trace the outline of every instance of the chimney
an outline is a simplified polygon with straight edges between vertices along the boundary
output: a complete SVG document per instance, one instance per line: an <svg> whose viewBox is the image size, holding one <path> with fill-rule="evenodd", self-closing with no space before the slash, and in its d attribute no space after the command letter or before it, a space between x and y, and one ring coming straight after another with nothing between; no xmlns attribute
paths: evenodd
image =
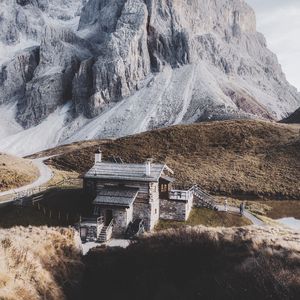
<svg viewBox="0 0 300 300"><path fill-rule="evenodd" d="M151 176L151 167L152 159L147 159L146 164L145 162L146 170L146 176Z"/></svg>
<svg viewBox="0 0 300 300"><path fill-rule="evenodd" d="M95 154L95 163L101 163L102 161L102 152L100 148L99 147Z"/></svg>

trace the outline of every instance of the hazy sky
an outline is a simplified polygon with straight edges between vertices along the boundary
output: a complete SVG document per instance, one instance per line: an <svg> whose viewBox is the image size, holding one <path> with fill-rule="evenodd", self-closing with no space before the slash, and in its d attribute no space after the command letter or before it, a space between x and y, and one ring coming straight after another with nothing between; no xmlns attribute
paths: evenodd
<svg viewBox="0 0 300 300"><path fill-rule="evenodd" d="M268 45L271 50L276 53L287 77L288 81L298 88L300 92L300 0L245 0L256 10L258 30L266 36Z"/></svg>

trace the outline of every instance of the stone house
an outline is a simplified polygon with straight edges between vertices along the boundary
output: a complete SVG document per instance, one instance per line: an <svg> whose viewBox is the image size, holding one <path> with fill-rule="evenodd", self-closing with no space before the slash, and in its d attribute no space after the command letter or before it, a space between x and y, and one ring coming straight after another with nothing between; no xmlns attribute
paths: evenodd
<svg viewBox="0 0 300 300"><path fill-rule="evenodd" d="M143 164L131 164L106 162L102 161L102 154L100 150L95 155L95 165L84 175L84 190L93 197L94 215L94 219L82 219L80 225L81 230L86 237L90 231L90 236L97 240L103 241L107 240L112 236L116 237L124 235L129 225L135 220L139 219L143 220L146 231L152 231L160 219L184 221L188 219L190 213L194 203L195 195L195 186L189 190L179 190L173 189L174 181L173 172L167 165L153 163L149 159ZM94 220L97 219L96 226Z"/></svg>

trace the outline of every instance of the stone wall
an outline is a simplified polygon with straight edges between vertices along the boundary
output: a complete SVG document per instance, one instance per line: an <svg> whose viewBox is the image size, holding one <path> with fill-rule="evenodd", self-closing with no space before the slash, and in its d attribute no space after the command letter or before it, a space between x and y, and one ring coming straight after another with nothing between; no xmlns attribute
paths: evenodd
<svg viewBox="0 0 300 300"><path fill-rule="evenodd" d="M126 223L127 224L126 228L128 227L129 223L133 221L133 204L131 207L126 209L127 214L127 218Z"/></svg>
<svg viewBox="0 0 300 300"><path fill-rule="evenodd" d="M169 220L186 221L188 218L190 214L192 207L193 204L192 197L188 202L167 200L161 199L160 202L160 218L165 220Z"/></svg>
<svg viewBox="0 0 300 300"><path fill-rule="evenodd" d="M145 202L141 202L136 200L134 203L133 208L133 219L143 219L145 224L145 230L149 231L151 227L150 225L151 213L151 204Z"/></svg>
<svg viewBox="0 0 300 300"><path fill-rule="evenodd" d="M189 217L192 209L194 205L194 197L191 197L187 203L186 204L186 213L185 220L188 220Z"/></svg>
<svg viewBox="0 0 300 300"><path fill-rule="evenodd" d="M112 210L113 212L114 225L113 230L113 236L117 236L121 235L125 233L130 222L132 221L133 217L133 211L132 207L130 208L117 208Z"/></svg>
<svg viewBox="0 0 300 300"><path fill-rule="evenodd" d="M149 183L148 197L145 198L143 195L139 195L134 204L133 211L133 219L143 219L145 224L145 228L148 232L149 231L153 230L156 224L158 223L159 219L159 193L158 184L157 182L155 183Z"/></svg>
<svg viewBox="0 0 300 300"><path fill-rule="evenodd" d="M150 220L149 229L152 230L153 230L156 224L158 223L160 215L159 191L159 187L157 182L154 182L149 184L149 194L150 212Z"/></svg>

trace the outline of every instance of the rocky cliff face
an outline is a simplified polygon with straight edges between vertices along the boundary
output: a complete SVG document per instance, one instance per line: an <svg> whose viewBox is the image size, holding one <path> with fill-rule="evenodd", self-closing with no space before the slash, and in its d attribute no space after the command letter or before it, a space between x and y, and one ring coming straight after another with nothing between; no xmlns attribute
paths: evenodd
<svg viewBox="0 0 300 300"><path fill-rule="evenodd" d="M4 29L0 34L0 49L13 53L0 61L0 103L17 103L16 119L25 128L39 124L58 108L68 102L70 106L62 139L75 140L85 138L118 136L163 126L212 119L251 117L262 117L270 119L280 119L295 110L300 104L300 95L286 80L275 55L268 50L263 36L256 32L255 12L242 0L114 0L67 0L2 0L0 24ZM22 52L13 52L20 48Z"/></svg>

